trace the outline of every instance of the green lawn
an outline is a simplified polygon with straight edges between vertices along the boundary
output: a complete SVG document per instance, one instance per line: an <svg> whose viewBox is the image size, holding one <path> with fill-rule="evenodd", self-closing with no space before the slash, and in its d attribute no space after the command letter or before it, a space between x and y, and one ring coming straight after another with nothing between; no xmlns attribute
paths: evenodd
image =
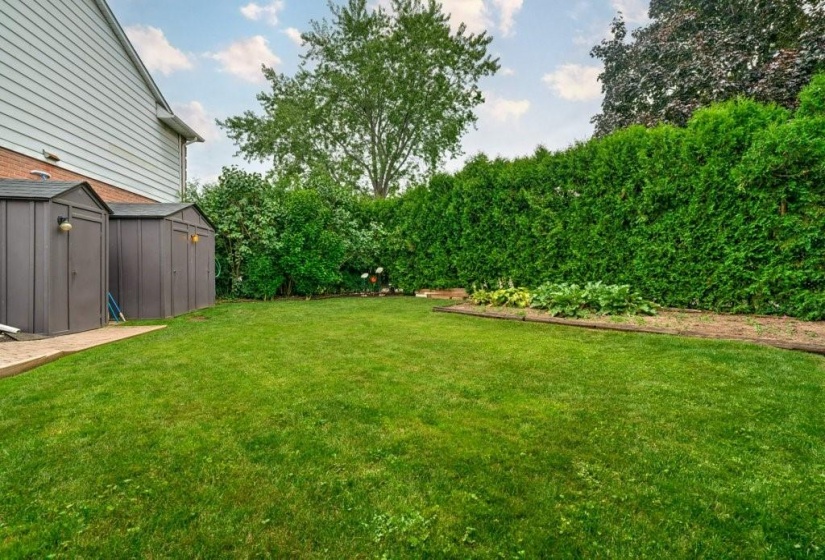
<svg viewBox="0 0 825 560"><path fill-rule="evenodd" d="M747 344L604 332L431 313L432 302L405 298L220 305L203 313L205 320L180 317L162 331L79 354L0 383L0 557L166 558L271 557L340 558L547 558L776 558L825 556L825 359Z"/></svg>

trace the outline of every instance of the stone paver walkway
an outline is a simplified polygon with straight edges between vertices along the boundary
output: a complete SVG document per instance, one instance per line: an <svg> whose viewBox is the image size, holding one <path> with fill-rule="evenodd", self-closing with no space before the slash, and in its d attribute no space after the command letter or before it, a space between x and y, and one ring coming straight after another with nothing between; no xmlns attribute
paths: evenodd
<svg viewBox="0 0 825 560"><path fill-rule="evenodd" d="M140 335L145 333L164 328L164 324L159 326L112 326L85 332L32 341L18 342L6 342L0 343L0 378L18 374L55 360L63 356L108 343Z"/></svg>

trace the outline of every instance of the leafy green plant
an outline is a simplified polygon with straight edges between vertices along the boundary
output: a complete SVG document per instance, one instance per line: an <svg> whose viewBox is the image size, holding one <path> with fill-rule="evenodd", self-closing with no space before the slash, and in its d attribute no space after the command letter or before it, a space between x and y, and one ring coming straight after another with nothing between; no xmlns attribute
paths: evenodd
<svg viewBox="0 0 825 560"><path fill-rule="evenodd" d="M603 315L634 315L639 314L652 315L656 313L656 304L646 300L631 290L629 285L607 285L601 282L591 282L582 287L577 284L562 283L558 284L547 283L536 289L532 296L530 307L545 310L552 316L580 318L593 313Z"/></svg>
<svg viewBox="0 0 825 560"><path fill-rule="evenodd" d="M525 308L529 306L531 296L530 291L526 288L520 288L510 287L492 291L483 289L476 290L470 296L470 301L477 305L489 305L501 307L506 307Z"/></svg>
<svg viewBox="0 0 825 560"><path fill-rule="evenodd" d="M576 284L560 283L562 284L545 284L536 289L531 299L531 308L546 310L551 316L568 317L583 317L587 315L587 291Z"/></svg>
<svg viewBox="0 0 825 560"><path fill-rule="evenodd" d="M469 297L471 302L477 305L488 305L492 303L492 296L493 294L490 290L480 289L473 292Z"/></svg>
<svg viewBox="0 0 825 560"><path fill-rule="evenodd" d="M646 300L636 293L632 291L629 285L606 285L599 281L586 284L584 289L587 306L591 308L597 313L603 315L635 315L639 314L652 315L656 314L657 307L655 303Z"/></svg>
<svg viewBox="0 0 825 560"><path fill-rule="evenodd" d="M520 287L513 287L509 288L503 288L495 291L490 294L490 301L491 305L502 307L506 307L525 308L529 306L531 297L530 291L526 288Z"/></svg>

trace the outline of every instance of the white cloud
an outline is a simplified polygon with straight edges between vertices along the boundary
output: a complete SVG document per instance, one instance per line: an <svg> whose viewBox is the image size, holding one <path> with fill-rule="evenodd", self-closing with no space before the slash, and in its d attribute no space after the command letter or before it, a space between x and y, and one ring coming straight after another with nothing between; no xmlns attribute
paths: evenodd
<svg viewBox="0 0 825 560"><path fill-rule="evenodd" d="M578 21L583 18L587 18L588 14L592 12L593 8L590 0L576 0L570 3L568 10L568 14L571 19Z"/></svg>
<svg viewBox="0 0 825 560"><path fill-rule="evenodd" d="M650 21L648 17L649 0L611 0L612 7L617 11L621 11L624 16L625 21L630 24L646 24Z"/></svg>
<svg viewBox="0 0 825 560"><path fill-rule="evenodd" d="M214 141L220 139L221 135L220 131L215 123L215 118L209 115L201 103L197 101L193 101L183 104L173 104L172 108L175 114L181 118L184 122L192 128L207 141Z"/></svg>
<svg viewBox="0 0 825 560"><path fill-rule="evenodd" d="M242 15L246 18L253 21L263 20L270 25L275 26L278 24L278 16L285 6L283 0L274 0L267 5L262 5L252 2L240 8Z"/></svg>
<svg viewBox="0 0 825 560"><path fill-rule="evenodd" d="M443 10L445 14L450 14L450 23L455 29L463 22L466 26L468 31L472 33L480 33L493 26L487 5L483 0L442 0Z"/></svg>
<svg viewBox="0 0 825 560"><path fill-rule="evenodd" d="M529 111L531 104L529 100L519 100L500 97L492 93L485 94L486 100L481 110L497 122L502 123L517 120Z"/></svg>
<svg viewBox="0 0 825 560"><path fill-rule="evenodd" d="M515 16L522 9L523 0L493 0L493 3L499 11L499 28L503 36L507 37L512 34L515 23Z"/></svg>
<svg viewBox="0 0 825 560"><path fill-rule="evenodd" d="M282 31L292 42L298 46L302 46L303 42L301 37L301 33L297 28L290 27Z"/></svg>
<svg viewBox="0 0 825 560"><path fill-rule="evenodd" d="M486 31L499 30L504 37L512 35L515 23L515 16L521 9L524 0L440 0L444 13L450 16L450 24L453 31L457 30L461 23L465 24L468 32L476 34ZM373 0L370 5L374 9L380 8L391 11L391 5L390 0Z"/></svg>
<svg viewBox="0 0 825 560"><path fill-rule="evenodd" d="M587 66L575 64L566 64L558 67L554 72L545 75L542 80L557 95L563 99L574 101L584 101L596 99L601 96L601 85L597 78L601 72L601 67Z"/></svg>
<svg viewBox="0 0 825 560"><path fill-rule="evenodd" d="M261 83L265 80L260 68L262 64L269 67L274 67L281 64L281 59L269 49L268 42L264 37L258 35L244 40L238 41L230 45L225 49L216 53L209 53L205 55L221 63L221 70L236 76L251 83Z"/></svg>
<svg viewBox="0 0 825 560"><path fill-rule="evenodd" d="M142 61L150 72L159 72L164 75L169 75L176 71L193 69L193 63L190 57L169 43L162 30L154 27L141 25L125 27L125 32L137 51Z"/></svg>
<svg viewBox="0 0 825 560"><path fill-rule="evenodd" d="M517 73L516 72L513 68L507 67L502 67L500 72L502 76L507 76L505 77L513 76Z"/></svg>

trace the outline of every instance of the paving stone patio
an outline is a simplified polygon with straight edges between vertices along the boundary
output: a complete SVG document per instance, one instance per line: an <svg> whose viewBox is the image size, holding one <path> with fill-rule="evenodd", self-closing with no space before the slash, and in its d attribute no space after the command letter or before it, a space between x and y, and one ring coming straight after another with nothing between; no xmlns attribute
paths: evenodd
<svg viewBox="0 0 825 560"><path fill-rule="evenodd" d="M159 326L111 326L95 330L31 341L13 342L5 342L0 345L0 378L19 374L64 356L97 346L136 336L164 328L164 324Z"/></svg>

